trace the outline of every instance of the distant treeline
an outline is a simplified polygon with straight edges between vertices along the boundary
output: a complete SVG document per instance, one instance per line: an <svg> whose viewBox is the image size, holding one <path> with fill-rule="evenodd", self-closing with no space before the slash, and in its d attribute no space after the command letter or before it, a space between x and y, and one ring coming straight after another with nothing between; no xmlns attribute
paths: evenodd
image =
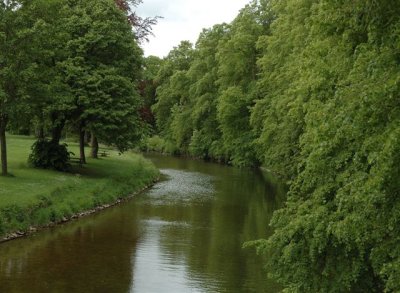
<svg viewBox="0 0 400 293"><path fill-rule="evenodd" d="M293 292L400 292L400 0L335 1L331 0L262 0L252 2L242 10L232 23L216 25L212 28L203 30L195 46L185 40L162 60L152 57L147 58L147 81L144 87L148 103L152 104L158 136L147 141L149 148L228 162L238 166L265 166L291 182L286 206L275 214L272 223L276 230L270 240L257 242L259 252L266 253L271 274Z"/></svg>

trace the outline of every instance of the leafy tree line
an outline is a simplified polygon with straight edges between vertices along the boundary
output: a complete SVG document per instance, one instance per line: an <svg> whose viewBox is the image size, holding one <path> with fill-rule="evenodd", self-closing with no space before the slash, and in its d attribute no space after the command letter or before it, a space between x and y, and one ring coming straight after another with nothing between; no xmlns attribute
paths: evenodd
<svg viewBox="0 0 400 293"><path fill-rule="evenodd" d="M141 78L143 58L138 42L150 33L150 27L157 19L141 19L131 10L139 1L105 0L0 0L0 131L2 174L7 175L7 156L6 131L18 132L22 130L29 133L35 132L39 141L34 145L30 161L34 166L62 170L67 169L69 156L66 146L59 143L66 130L79 136L81 161L86 162L84 145L90 132L94 148L91 156L97 157L98 141L114 146L123 151L129 148L140 139L146 127L140 113L142 102L138 89L138 82Z"/></svg>
<svg viewBox="0 0 400 293"><path fill-rule="evenodd" d="M158 136L147 143L166 151L228 162L240 166L264 165L288 180L290 189L285 207L275 213L272 222L275 232L270 239L256 242L259 252L267 254L269 272L291 292L400 292L400 200L400 104L400 2L388 0L345 1L317 0L256 0L243 9L232 23L218 25L203 31L194 47L189 42L183 42L159 63L160 69L153 77L152 88L153 110L156 122Z"/></svg>
<svg viewBox="0 0 400 293"><path fill-rule="evenodd" d="M192 156L232 163L241 166L260 165L255 150L255 136L251 124L251 109L258 97L257 82L259 71L257 60L261 53L256 44L259 37L269 33L272 15L267 4L254 2L241 11L238 17L230 24L215 25L212 29L203 29L194 49L192 44L185 41L171 51L167 57L160 61L160 69L153 77L153 82L156 86L156 101L152 108L156 119L158 133L165 139L165 148L166 152L188 154Z"/></svg>

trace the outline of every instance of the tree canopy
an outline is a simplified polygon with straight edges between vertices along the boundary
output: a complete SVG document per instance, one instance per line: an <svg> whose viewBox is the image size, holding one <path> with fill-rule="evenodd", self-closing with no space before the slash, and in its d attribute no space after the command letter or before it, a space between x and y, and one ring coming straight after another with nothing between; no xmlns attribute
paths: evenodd
<svg viewBox="0 0 400 293"><path fill-rule="evenodd" d="M1 1L0 44L0 93L1 103L0 124L3 174L7 174L5 130L19 132L24 128L28 133L36 132L40 140L44 140L46 135L51 137L49 143L58 145L62 136L67 130L78 135L81 139L81 160L85 160L83 144L85 135L89 132L103 143L117 147L121 152L129 148L139 141L148 128L142 118L140 112L143 102L138 89L139 83L142 77L143 53L137 41L145 35L138 36L131 27L139 26L140 18L133 22L131 7L123 6L121 1L106 0L94 1L73 0L69 1L63 0L47 1L49 0L27 1Z"/></svg>
<svg viewBox="0 0 400 293"><path fill-rule="evenodd" d="M252 2L244 8L233 22L215 26L202 32L194 48L184 51L184 47L174 49L161 66L157 79L156 102L153 107L159 132L166 146L164 150L191 156L223 161L239 166L264 166L288 182L289 188L286 205L275 213L271 224L276 231L270 239L256 242L259 252L267 254L269 272L291 292L395 292L400 290L399 195L399 155L400 115L399 111L400 51L400 6L398 1L351 1L272 0Z"/></svg>

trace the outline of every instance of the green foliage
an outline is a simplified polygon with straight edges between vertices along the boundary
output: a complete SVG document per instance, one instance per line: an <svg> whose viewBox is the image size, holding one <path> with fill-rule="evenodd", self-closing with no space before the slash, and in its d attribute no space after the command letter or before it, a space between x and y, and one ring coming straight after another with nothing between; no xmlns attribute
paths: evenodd
<svg viewBox="0 0 400 293"><path fill-rule="evenodd" d="M63 144L61 145L52 141L44 140L37 140L31 147L32 152L29 156L28 162L32 166L36 168L51 169L62 171L69 171L71 166L69 162L71 153L67 149L67 145Z"/></svg>
<svg viewBox="0 0 400 293"><path fill-rule="evenodd" d="M215 82L218 77L218 69L216 55L219 41L226 32L226 25L215 25L212 29L205 30L200 34L199 39L196 44L196 54L188 73L191 84L189 90L189 94L190 104L189 108L193 131L188 148L190 155L206 159L225 160L223 147L222 136L217 119L217 103L218 87Z"/></svg>
<svg viewBox="0 0 400 293"><path fill-rule="evenodd" d="M70 131L91 131L103 143L114 146L123 152L131 148L147 133L149 128L143 120L140 113L143 102L139 94L138 87L142 71L142 51L137 43L137 39L127 18L127 11L117 6L115 1L107 0L75 0L69 1L61 0L15 1L0 2L0 129L3 138L6 128L13 133L40 133L40 139L51 133L53 142L59 142L65 127ZM4 145L2 160L6 166L5 154L6 148ZM149 24L145 25L142 29L149 29Z"/></svg>
<svg viewBox="0 0 400 293"><path fill-rule="evenodd" d="M245 166L255 161L253 150L251 145L252 139L252 134L248 128L248 122L249 112L246 106L245 96L240 87L230 87L222 92L219 102L217 110L218 111L217 116L220 123L220 128L224 136L224 143L226 148L231 155L230 156L234 164L240 166Z"/></svg>
<svg viewBox="0 0 400 293"><path fill-rule="evenodd" d="M167 141L159 136L155 135L155 136L150 137L145 140L142 145L141 148L142 151L151 152L156 152L173 155L179 155L179 149L173 144L171 142Z"/></svg>
<svg viewBox="0 0 400 293"><path fill-rule="evenodd" d="M272 222L275 232L270 239L254 242L260 253L264 253L273 276L286 286L288 292L394 292L400 291L399 196L399 144L400 18L399 1L344 1L272 0L268 1L254 1L244 8L233 22L204 30L196 44L189 66L177 69L173 58L159 73L162 77L157 89L158 101L154 109L162 137L182 151L196 157L218 159L240 166L252 166L261 164L287 180L290 189L286 206L275 213Z"/></svg>
<svg viewBox="0 0 400 293"><path fill-rule="evenodd" d="M218 63L218 77L217 84L219 85L218 110L218 120L222 134L224 146L233 164L240 166L255 166L259 164L253 143L255 138L250 123L250 110L257 99L256 82L258 74L258 70L256 62L260 53L256 45L257 40L262 35L269 34L269 26L271 19L268 6L265 6L257 1L253 1L242 10L236 18L227 28L227 33L221 38L216 55Z"/></svg>
<svg viewBox="0 0 400 293"><path fill-rule="evenodd" d="M286 207L276 213L272 221L276 233L259 249L268 254L270 268L276 278L286 285L289 290L297 292L395 292L399 290L398 273L398 246L397 213L399 188L393 180L399 175L397 142L399 131L398 110L399 48L396 44L396 32L400 22L397 11L390 2L340 3L313 3L306 1L286 1L283 7L276 6L278 16L275 40L268 40L283 52L289 47L291 56L285 59L287 68L283 74L293 73L286 87L275 87L282 92L278 98L271 96L259 104L270 111L265 113L266 121L274 121L273 128L265 124L261 142L273 148L265 154L267 159L276 157L277 166L280 157L287 162L280 170L288 170L289 161L296 163L289 175L293 179ZM298 34L299 25L294 25L293 16L302 24L303 41L296 42L278 37L281 30ZM262 60L263 65L274 62L268 52ZM285 142L292 150L277 147L272 143ZM271 83L271 78L265 78L264 83ZM285 112L278 111L284 105Z"/></svg>
<svg viewBox="0 0 400 293"><path fill-rule="evenodd" d="M66 20L65 27L70 39L66 47L66 59L60 62L64 82L69 86L69 90L73 97L71 106L73 110L68 110L65 116L70 115L72 124L81 126L94 132L100 141L115 146L122 151L129 149L135 142L139 141L145 128L139 116L139 109L141 105L141 100L136 88L142 63L142 52L136 42L130 26L126 21L125 14L111 1L103 0L101 1L76 1L65 8L72 14Z"/></svg>
<svg viewBox="0 0 400 293"><path fill-rule="evenodd" d="M159 71L155 81L158 85L156 92L156 102L153 106L152 109L155 114L158 130L167 136L169 132L172 121L172 117L171 112L175 105L183 104L186 101L189 82L186 76L186 73L190 66L193 54L192 44L187 41L183 41L179 46L174 48L165 59Z"/></svg>
<svg viewBox="0 0 400 293"><path fill-rule="evenodd" d="M146 58L145 57L144 62L143 75L139 85L140 93L143 99L144 104L141 110L141 114L143 119L155 129L156 123L154 113L152 113L151 107L155 104L156 100L156 96L157 84L155 81L155 79L161 67L163 60L158 57L154 56L150 56Z"/></svg>
<svg viewBox="0 0 400 293"><path fill-rule="evenodd" d="M147 138L142 148L143 151L152 152L157 152L162 153L164 152L164 148L165 142L162 138L156 135L157 136L154 136Z"/></svg>
<svg viewBox="0 0 400 293"><path fill-rule="evenodd" d="M254 138L250 123L250 109L256 98L256 83L257 71L256 60L259 53L256 47L256 42L259 36L269 30L270 17L269 8L263 4L254 1L243 9L235 20L229 25L225 24L217 25L210 29L204 29L200 36L193 51L186 41L173 50L165 60L159 72L157 81L156 103L153 107L157 123L158 129L165 139L178 148L181 153L202 158L228 162L238 166L251 166L258 165L253 143Z"/></svg>
<svg viewBox="0 0 400 293"><path fill-rule="evenodd" d="M184 41L163 60L147 58L142 76L142 54L126 21L126 15L109 0L91 0L53 1L9 1L0 3L0 124L17 129L29 128L33 121L43 128L62 129L64 125L94 131L100 140L124 150L130 147L148 131L140 116L153 111L157 135L145 142L146 149L222 161L241 166L266 166L291 183L286 206L275 214L272 222L275 232L270 239L256 242L259 252L266 254L272 275L292 292L395 292L400 290L399 193L400 158L399 154L400 12L399 1L355 1L267 0L253 1L230 23L203 30L194 48L190 42ZM59 218L76 210L76 205L64 202L59 208L42 211L36 218L38 222ZM0 217L0 223L11 222L10 214L15 215L16 225L25 217L18 208L11 206ZM102 198L95 198L96 203L113 197L107 191ZM82 200L80 206L90 207L91 201ZM53 202L52 196L45 196L47 202ZM27 118L18 120L23 112Z"/></svg>

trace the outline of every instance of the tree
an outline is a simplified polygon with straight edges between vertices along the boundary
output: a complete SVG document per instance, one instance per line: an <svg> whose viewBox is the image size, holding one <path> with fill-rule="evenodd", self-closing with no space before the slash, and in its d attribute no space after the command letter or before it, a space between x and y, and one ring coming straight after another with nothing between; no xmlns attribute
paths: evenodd
<svg viewBox="0 0 400 293"><path fill-rule="evenodd" d="M171 58L186 55L183 50L173 50L159 71L159 85L154 109L160 133L182 151L197 156L227 157L234 164L243 166L261 163L288 181L290 189L286 205L273 216L272 223L275 232L270 239L257 242L259 251L266 254L271 274L291 292L396 292L400 290L399 209L399 193L398 178L400 173L399 138L399 105L400 7L396 1L344 1L274 0L254 2L247 6L231 24L219 26L203 32L189 58ZM216 144L218 151L212 150Z"/></svg>
<svg viewBox="0 0 400 293"><path fill-rule="evenodd" d="M34 3L27 1L6 1L1 3L3 16L1 29L4 33L4 42L0 42L2 66L0 67L3 92L1 110L2 124L1 122L3 153L2 158L3 174L7 174L7 163L5 134L8 124L10 128L20 125L29 125L36 120L42 130L48 105L63 88L57 80L57 73L55 64L60 57L58 48L63 41L57 36L61 35L56 25L62 1L51 1L39 0Z"/></svg>
<svg viewBox="0 0 400 293"><path fill-rule="evenodd" d="M217 54L218 68L218 77L219 93L217 111L217 115L223 139L224 145L229 157L235 165L242 166L250 166L258 164L253 144L255 138L252 132L250 121L250 109L254 104L257 97L256 85L258 70L256 62L259 54L256 43L260 36L268 33L271 20L267 5L266 9L256 1L253 1L243 9L232 23L227 27L227 32L220 41Z"/></svg>
<svg viewBox="0 0 400 293"><path fill-rule="evenodd" d="M173 120L172 111L173 107L187 99L188 89L188 81L186 77L186 73L193 59L193 51L192 44L187 41L182 41L180 45L172 50L165 59L156 79L158 86L156 93L156 102L153 106L152 109L155 114L157 123L158 130L166 136L170 135L170 126Z"/></svg>
<svg viewBox="0 0 400 293"><path fill-rule="evenodd" d="M29 43L28 37L24 34L23 17L20 9L21 5L20 1L10 1L0 1L0 144L2 175L4 176L8 175L7 153L6 132L9 121L11 117L15 116L18 107L18 103L21 102L23 95L23 85L21 82L23 72L29 67L30 61L30 57L25 50Z"/></svg>
<svg viewBox="0 0 400 293"><path fill-rule="evenodd" d="M189 93L189 97L191 102L190 107L191 111L190 118L193 124L193 133L190 142L189 149L191 156L200 157L206 159L213 159L222 161L226 160L221 137L222 137L217 119L218 87L215 81L218 79L218 64L216 58L218 44L228 29L226 24L221 25L216 25L210 29L204 29L200 35L196 45L196 49L193 62L188 72L188 76L191 82Z"/></svg>
<svg viewBox="0 0 400 293"><path fill-rule="evenodd" d="M286 206L275 214L272 223L275 229L274 235L267 241L262 243L259 248L268 254L269 265L274 276L290 290L297 292L394 292L400 289L399 279L398 198L399 151L397 142L399 138L398 85L396 81L400 75L398 60L398 29L400 24L399 7L390 1L338 2L283 1L275 6L278 17L273 33L271 48L276 48L276 54L291 51L284 64L290 83L282 79L274 85L282 95L273 97L265 104L275 110L275 117L279 124L279 130L294 129L291 124L301 129L291 141L295 143L297 151L289 156L296 169L290 173L292 180ZM303 35L295 43L282 38L283 31L288 35ZM285 132L274 132L273 137L288 136ZM272 56L262 59L272 65ZM273 147L271 140L266 146ZM277 111L279 105L284 111Z"/></svg>
<svg viewBox="0 0 400 293"><path fill-rule="evenodd" d="M148 37L152 34L152 27L157 24L158 19L160 18L159 16L142 18L134 11L132 11L132 7L137 7L143 0L115 0L116 5L122 10L126 13L129 22L135 30L135 35L136 39L140 42L144 41L148 41Z"/></svg>
<svg viewBox="0 0 400 293"><path fill-rule="evenodd" d="M111 2L106 0L92 2L77 0L69 8L72 14L66 21L65 25L71 38L66 47L67 57L61 64L65 81L73 97L72 111L68 108L69 119L78 131L80 139L80 157L85 163L84 140L85 131L89 130L93 132L96 137L106 143L114 145L122 151L131 146L133 142L139 139L141 132L141 124L139 115L140 99L136 89L136 81L139 80L142 61L142 52L136 42L130 27L126 21L124 13Z"/></svg>
<svg viewBox="0 0 400 293"><path fill-rule="evenodd" d="M154 56L150 56L146 58L145 57L144 62L143 75L139 84L140 93L144 100L144 104L141 110L141 115L144 121L145 121L154 129L156 125L155 118L153 113L150 107L155 104L156 100L156 96L157 84L156 79L158 72L163 64L163 60L158 57Z"/></svg>

